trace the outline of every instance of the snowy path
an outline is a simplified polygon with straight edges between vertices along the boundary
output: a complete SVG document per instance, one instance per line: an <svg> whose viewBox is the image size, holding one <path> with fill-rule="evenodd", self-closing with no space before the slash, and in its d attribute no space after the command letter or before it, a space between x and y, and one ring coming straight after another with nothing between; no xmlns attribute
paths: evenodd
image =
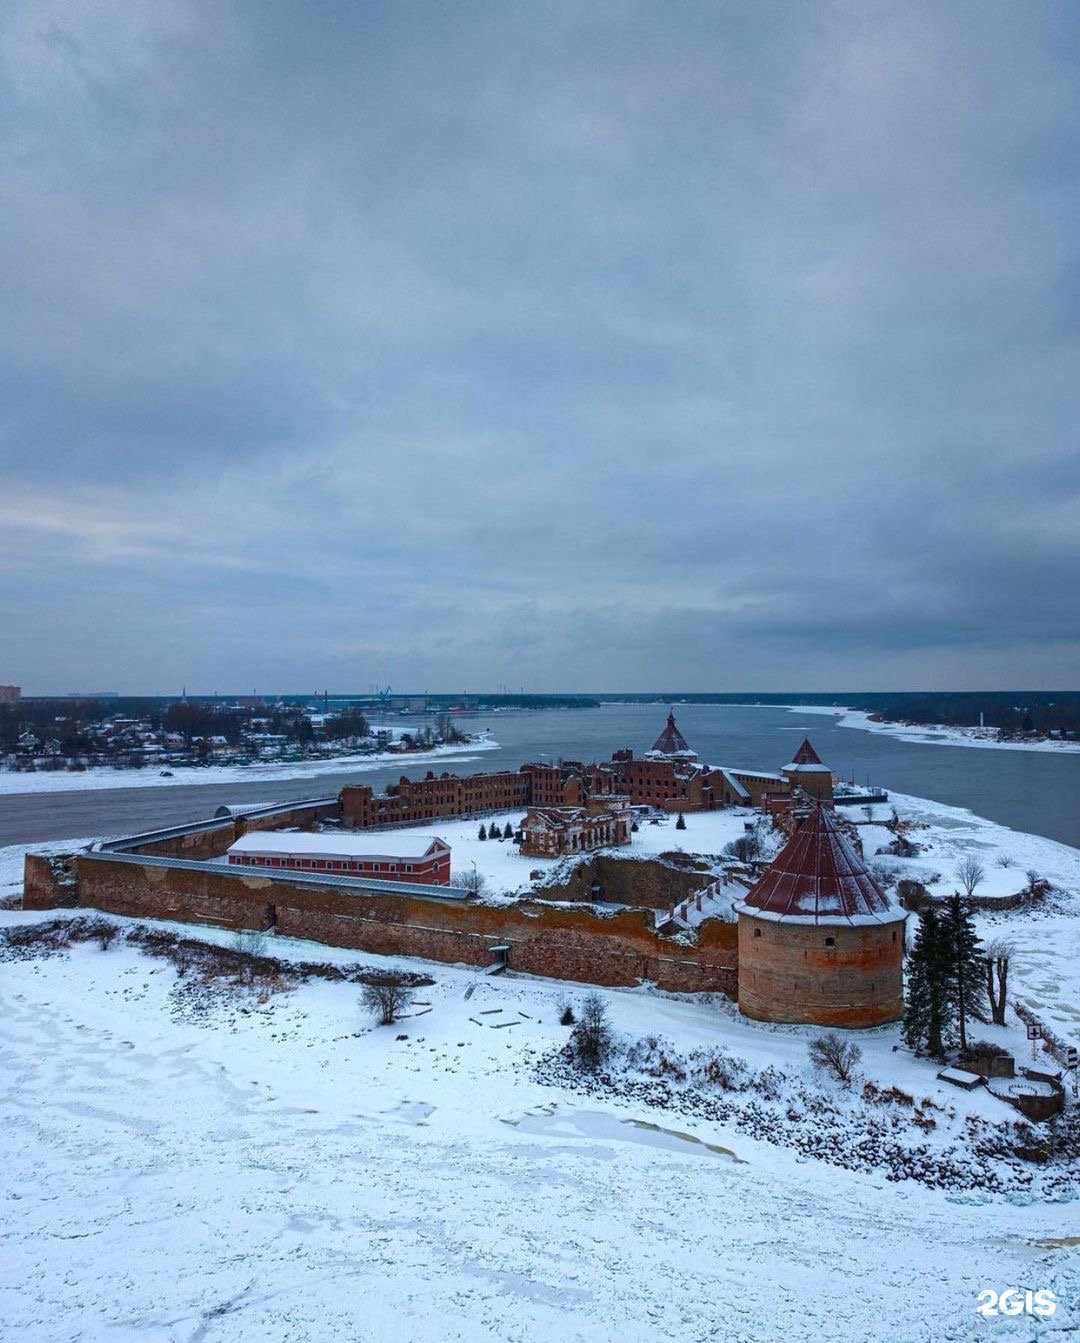
<svg viewBox="0 0 1080 1343"><path fill-rule="evenodd" d="M1075 1234L1075 1205L960 1205L930 1191L847 1174L695 1121L694 1136L733 1149L741 1161L638 1129L619 1136L626 1117L663 1122L659 1113L581 1106L529 1080L528 1062L560 1036L553 1009L561 988L531 981L483 981L467 1003L463 991L475 976L438 966L430 1014L393 1030L369 1030L357 1014L354 988L316 983L245 1012L228 1006L200 1025L173 1018L168 1001L173 971L130 950L81 947L65 958L4 964L0 985L3 1193L0 1336L35 1342L228 1343L318 1339L514 1340L938 1340L985 1336L973 1308L980 1289L1025 1283L1065 1291L1079 1286L1076 1251L1033 1249L1031 1239ZM609 993L620 1026L641 1031L657 1023L692 1042L728 1028L706 1006ZM998 1321L994 1337L1023 1338L1023 1322ZM512 1014L518 1029L491 1028Z"/></svg>

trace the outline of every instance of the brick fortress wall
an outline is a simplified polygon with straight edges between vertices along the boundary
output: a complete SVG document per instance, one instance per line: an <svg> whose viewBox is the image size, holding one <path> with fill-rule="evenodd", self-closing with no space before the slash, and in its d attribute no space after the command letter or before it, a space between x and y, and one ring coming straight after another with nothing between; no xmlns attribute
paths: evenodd
<svg viewBox="0 0 1080 1343"><path fill-rule="evenodd" d="M646 979L667 990L685 992L718 991L733 997L737 994L737 930L734 924L708 922L699 929L696 946L670 940L653 931L653 914L643 909L621 909L606 913L586 906L566 907L532 900L501 907L378 892L369 894L212 868L196 869L111 860L108 854L73 856L79 904L130 917L149 917L210 924L231 929L275 927L282 934L388 956L409 956L481 967L490 964L492 945L509 946L509 968L525 973L612 986L631 986Z"/></svg>

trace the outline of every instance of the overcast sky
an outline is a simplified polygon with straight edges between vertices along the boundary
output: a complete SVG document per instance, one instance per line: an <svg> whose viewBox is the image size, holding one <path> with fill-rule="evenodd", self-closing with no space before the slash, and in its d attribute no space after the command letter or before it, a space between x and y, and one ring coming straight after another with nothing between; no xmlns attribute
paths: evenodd
<svg viewBox="0 0 1080 1343"><path fill-rule="evenodd" d="M1074 2L671 3L316 0L6 0L0 12L0 677L31 693L355 689L752 689L1064 687L1080 686L1080 10Z"/></svg>

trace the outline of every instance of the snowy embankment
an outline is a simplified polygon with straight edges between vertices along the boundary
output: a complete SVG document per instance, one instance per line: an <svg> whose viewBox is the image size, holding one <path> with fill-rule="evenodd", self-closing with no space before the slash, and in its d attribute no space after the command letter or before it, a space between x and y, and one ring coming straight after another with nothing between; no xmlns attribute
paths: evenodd
<svg viewBox="0 0 1080 1343"><path fill-rule="evenodd" d="M755 1138L715 1119L661 1111L626 1096L585 1096L537 1081L536 1066L567 1039L556 1010L568 986L526 979L493 979L451 966L427 966L436 982L395 1028L373 1028L358 1007L356 985L313 981L283 993L231 988L208 1014L186 1012L174 968L119 942L106 952L88 943L50 958L6 962L0 982L0 1155L5 1173L5 1253L0 1259L0 1334L30 1343L83 1339L280 1343L325 1337L590 1343L708 1338L753 1343L976 1340L988 1327L974 1312L979 1291L1029 1285L1057 1293L1056 1327L1077 1323L1080 1259L1075 1240L1077 1204L964 1197L837 1168ZM755 1027L722 1005L665 998L645 991L601 991L616 1030L633 1040L657 1031L686 1051L725 1046L759 1066L768 1059L806 1087L820 1088L806 1066L807 1030ZM866 1075L886 1081L897 1068L886 1031L864 1035ZM977 1102L934 1082L932 1066L904 1060L905 1075L963 1113ZM275 940L274 952L335 962L374 958ZM1031 1339L1033 1321L998 1319L995 1338Z"/></svg>
<svg viewBox="0 0 1080 1343"><path fill-rule="evenodd" d="M980 913L976 919L983 940L1004 940L1014 948L1009 977L1010 991L1065 1039L1080 1046L1080 850L1046 838L1015 831L975 815L969 810L894 792L888 804L873 807L874 820L887 820L894 805L900 818L916 823L905 833L921 850L911 859L877 853L895 838L881 823L858 826L867 861L896 880L907 878L920 881L937 897L959 888L958 866L973 858L984 871L974 893L979 897L1010 896L1026 887L1029 872L1050 883L1055 892L1033 907ZM851 819L861 819L861 809L855 808Z"/></svg>
<svg viewBox="0 0 1080 1343"><path fill-rule="evenodd" d="M908 742L1031 752L1080 753L1080 742L1042 739L1029 741L999 740L996 728L988 728L894 722L876 720L867 712L843 707L796 705L781 706L793 712L837 717L837 726L866 731Z"/></svg>
<svg viewBox="0 0 1080 1343"><path fill-rule="evenodd" d="M499 749L499 742L486 738L464 744L438 746L426 751L402 753L353 754L300 761L262 761L249 765L167 766L169 774L163 774L159 766L148 766L141 769L94 767L79 771L22 771L0 770L0 795L114 789L253 782L257 783L302 779L316 779L324 775L367 772L393 764L400 764L402 771L449 761L461 764L477 759L481 753Z"/></svg>

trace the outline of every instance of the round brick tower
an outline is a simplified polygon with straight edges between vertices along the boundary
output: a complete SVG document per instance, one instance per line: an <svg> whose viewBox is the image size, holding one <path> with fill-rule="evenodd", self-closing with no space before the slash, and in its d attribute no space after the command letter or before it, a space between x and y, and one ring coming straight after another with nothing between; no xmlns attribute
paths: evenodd
<svg viewBox="0 0 1080 1343"><path fill-rule="evenodd" d="M839 828L831 807L818 803L747 896L735 905L739 928L738 1004L742 1013L757 1020L845 1027L871 1027L898 1019L903 1011L902 973L905 912L892 904Z"/></svg>

